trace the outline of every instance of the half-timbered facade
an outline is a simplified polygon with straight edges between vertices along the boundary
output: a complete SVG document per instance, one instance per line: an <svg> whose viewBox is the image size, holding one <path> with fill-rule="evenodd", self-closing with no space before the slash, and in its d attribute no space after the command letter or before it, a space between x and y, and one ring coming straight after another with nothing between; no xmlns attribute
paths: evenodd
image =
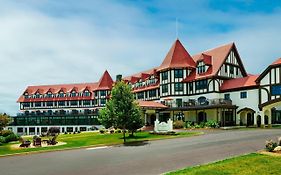
<svg viewBox="0 0 281 175"><path fill-rule="evenodd" d="M209 120L215 120L222 126L244 125L249 126L271 126L271 124L281 124L281 59L279 59L272 64L260 75L247 74L237 49L234 43L228 44L192 55L186 50L179 40L176 40L170 49L160 66L129 76L121 78L130 85L135 97L143 106L145 121L146 125L153 125L157 117L161 122L169 119L189 121L196 123L205 122ZM103 75L99 82L95 83L60 85L34 86L29 86L23 93L18 100L20 107L21 114L15 118L14 126L17 133L33 134L40 133L45 130L50 126L59 126L62 132L76 131L81 130L89 130L93 125L97 124L98 109L104 107L109 97L112 86L114 82L107 71Z"/></svg>

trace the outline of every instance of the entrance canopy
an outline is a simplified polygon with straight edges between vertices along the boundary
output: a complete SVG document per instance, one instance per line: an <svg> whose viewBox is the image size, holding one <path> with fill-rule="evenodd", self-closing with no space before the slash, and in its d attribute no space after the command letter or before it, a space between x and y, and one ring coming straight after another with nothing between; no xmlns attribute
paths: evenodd
<svg viewBox="0 0 281 175"><path fill-rule="evenodd" d="M158 102L152 101L147 101L137 100L137 101L141 108L148 109L164 109L168 108L168 107Z"/></svg>

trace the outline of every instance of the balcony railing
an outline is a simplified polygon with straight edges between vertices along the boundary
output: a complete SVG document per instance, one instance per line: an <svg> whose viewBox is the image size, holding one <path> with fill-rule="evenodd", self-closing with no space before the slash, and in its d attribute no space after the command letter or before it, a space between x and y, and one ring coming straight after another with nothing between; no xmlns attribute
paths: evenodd
<svg viewBox="0 0 281 175"><path fill-rule="evenodd" d="M187 108L192 107L207 106L224 105L232 105L232 102L233 101L220 98L215 98L217 99L207 99L195 100L191 100L191 99L187 101L177 102L173 100L169 101L164 101L164 103L163 104L167 106L172 108L175 107L182 107Z"/></svg>
<svg viewBox="0 0 281 175"><path fill-rule="evenodd" d="M98 115L98 111L96 110L92 110L80 112L75 110L68 112L67 112L63 110L62 111L46 112L37 111L35 112L29 112L19 113L18 112L17 117L24 116L71 116L88 115Z"/></svg>

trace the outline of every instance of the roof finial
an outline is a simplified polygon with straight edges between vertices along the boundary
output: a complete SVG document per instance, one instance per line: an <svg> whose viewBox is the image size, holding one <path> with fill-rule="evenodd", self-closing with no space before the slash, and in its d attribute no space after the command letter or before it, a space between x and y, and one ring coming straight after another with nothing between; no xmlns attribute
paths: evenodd
<svg viewBox="0 0 281 175"><path fill-rule="evenodd" d="M176 18L176 38L178 41L178 18Z"/></svg>

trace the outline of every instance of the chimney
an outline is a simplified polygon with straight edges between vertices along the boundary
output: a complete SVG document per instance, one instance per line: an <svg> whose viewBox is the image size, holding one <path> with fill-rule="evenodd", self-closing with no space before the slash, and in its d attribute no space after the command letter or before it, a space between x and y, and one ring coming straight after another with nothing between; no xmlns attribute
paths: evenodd
<svg viewBox="0 0 281 175"><path fill-rule="evenodd" d="M116 76L116 81L121 81L122 80L122 76L123 75L119 74L117 75Z"/></svg>

